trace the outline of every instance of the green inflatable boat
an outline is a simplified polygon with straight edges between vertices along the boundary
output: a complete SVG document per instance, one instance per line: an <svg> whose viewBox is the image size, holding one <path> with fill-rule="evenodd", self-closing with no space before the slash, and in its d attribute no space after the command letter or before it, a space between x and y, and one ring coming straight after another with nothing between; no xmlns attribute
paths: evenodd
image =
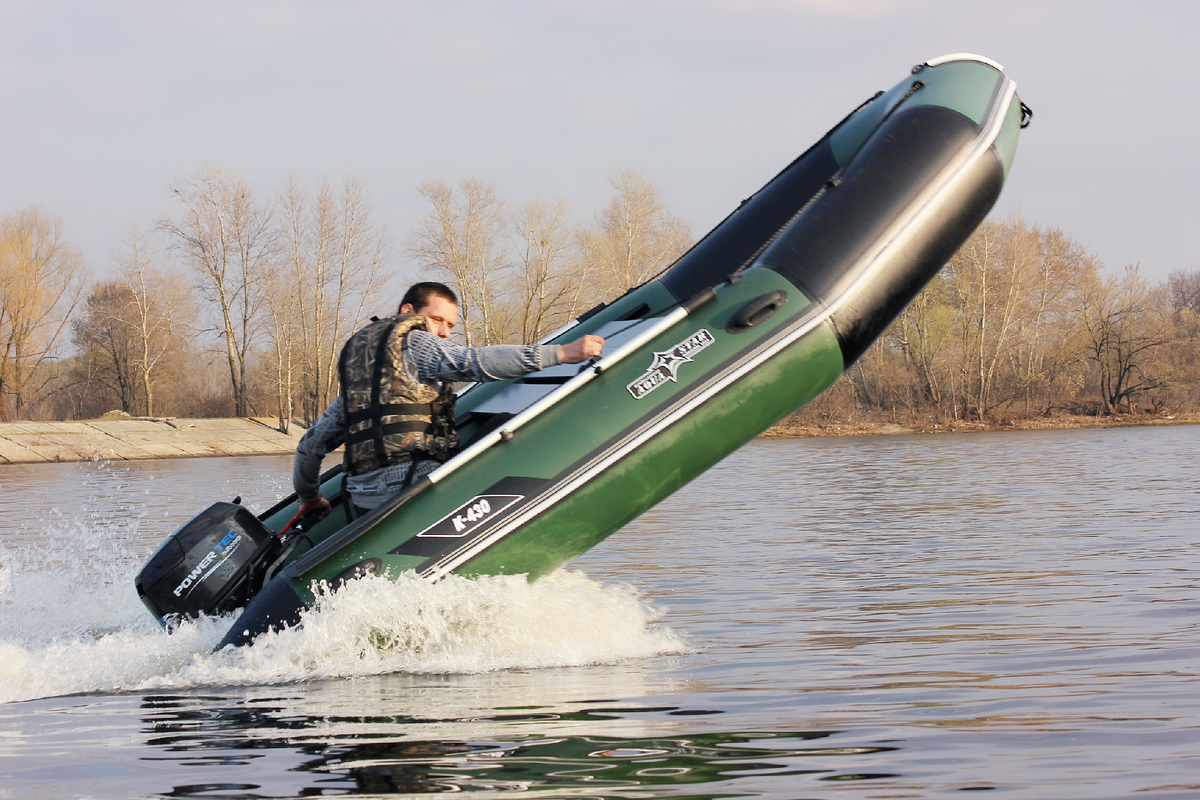
<svg viewBox="0 0 1200 800"><path fill-rule="evenodd" d="M852 364L947 261L993 207L1012 163L1019 132L1032 115L999 64L978 55L955 54L920 63L896 86L869 99L740 206L660 277L583 316L547 341L561 342L592 332L607 339L603 358L584 365L561 365L514 380L470 386L457 400L461 452L397 497L352 521L345 506L307 531L283 530L298 511L294 496L257 517L236 502L214 504L170 537L138 574L137 591L159 620L243 610L221 645L242 645L273 627L296 624L322 582L333 588L363 573L396 576L410 570L433 581L447 575L545 574L580 555L827 388ZM323 474L322 496L341 497L341 468Z"/></svg>

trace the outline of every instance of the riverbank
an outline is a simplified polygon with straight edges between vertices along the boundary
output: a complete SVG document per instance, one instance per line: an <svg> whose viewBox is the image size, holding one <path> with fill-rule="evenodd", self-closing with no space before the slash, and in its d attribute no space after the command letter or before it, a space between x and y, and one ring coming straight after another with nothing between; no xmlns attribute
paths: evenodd
<svg viewBox="0 0 1200 800"><path fill-rule="evenodd" d="M184 457L283 454L293 453L304 429L294 424L288 434L280 433L274 417L203 419L147 418L114 418L85 421L0 423L0 464L77 461L150 459ZM1104 417L1066 415L992 423L963 422L935 423L931 421L902 424L882 422L842 422L812 423L790 418L767 430L761 438L792 438L977 432L981 431L1104 428L1139 425L1200 424L1200 414L1179 414L1163 416L1135 415Z"/></svg>
<svg viewBox="0 0 1200 800"><path fill-rule="evenodd" d="M1120 427L1142 425L1200 424L1200 414L1182 413L1166 415L1119 415L1106 417L1065 415L1010 420L999 422L976 422L954 421L950 422L916 421L905 424L886 422L841 422L815 423L789 418L767 430L760 438L796 438L877 435L927 434L1027 430L1048 430Z"/></svg>
<svg viewBox="0 0 1200 800"><path fill-rule="evenodd" d="M0 464L33 463L73 461L150 459L180 457L280 454L293 452L304 429L293 425L289 434L280 433L274 417L208 419L145 418L116 417L85 421L59 422L22 422L0 423Z"/></svg>

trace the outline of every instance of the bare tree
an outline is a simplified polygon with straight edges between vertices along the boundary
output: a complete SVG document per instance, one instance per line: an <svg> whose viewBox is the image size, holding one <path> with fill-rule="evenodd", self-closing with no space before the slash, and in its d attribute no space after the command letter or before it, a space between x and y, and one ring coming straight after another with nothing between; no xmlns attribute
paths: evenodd
<svg viewBox="0 0 1200 800"><path fill-rule="evenodd" d="M460 326L467 346L482 346L504 341L507 322L500 289L508 264L502 242L506 223L502 201L497 197L493 186L472 177L460 182L457 191L443 181L428 181L419 185L418 191L434 207L428 217L421 218L409 241L407 251L421 267L433 276L444 279L458 290L460 297Z"/></svg>
<svg viewBox="0 0 1200 800"><path fill-rule="evenodd" d="M38 379L39 368L58 356L57 348L70 316L81 299L87 276L85 263L80 252L63 239L60 220L34 207L0 217L0 419L21 418L47 386L47 381Z"/></svg>
<svg viewBox="0 0 1200 800"><path fill-rule="evenodd" d="M1018 334L1024 322L1026 291L1034 261L1032 244L1021 221L1006 225L988 220L982 224L955 255L946 269L956 295L956 304L960 312L961 368L964 407L969 407L977 419L984 420L997 405L1012 398L1001 387L999 368L1012 357Z"/></svg>
<svg viewBox="0 0 1200 800"><path fill-rule="evenodd" d="M1024 291L1026 309L1022 313L1011 376L1015 390L1022 395L1026 413L1046 414L1056 403L1061 406L1071 401L1083 385L1081 332L1076 313L1081 289L1095 278L1099 268L1098 260L1082 246L1057 229L1026 226L1019 216L1007 223L1015 229L1014 235L1027 238L1034 257Z"/></svg>
<svg viewBox="0 0 1200 800"><path fill-rule="evenodd" d="M336 361L345 338L361 325L370 311L382 312L384 308L366 306L377 299L388 278L384 268L390 255L390 239L385 229L372 220L372 208L362 181L348 177L339 188L324 180L311 195L293 177L280 197L277 239L287 278L273 290L270 310L277 361L277 378L286 375L286 390L290 398L295 370L300 370L301 403L307 423L311 424L331 400L337 386ZM287 355L280 348L284 339L290 342ZM287 367L278 359L287 358Z"/></svg>
<svg viewBox="0 0 1200 800"><path fill-rule="evenodd" d="M71 324L72 341L78 356L81 380L95 400L97 394L114 398L122 411L133 414L137 413L139 395L136 359L137 349L133 328L125 321L135 317L135 303L128 288L120 281L108 281L94 286L83 306L83 313L74 318ZM111 404L102 410L112 408Z"/></svg>
<svg viewBox="0 0 1200 800"><path fill-rule="evenodd" d="M171 237L173 248L197 276L201 296L213 306L219 316L217 332L223 341L228 364L236 416L249 416L250 410L247 389L247 360L256 335L263 298L263 276L272 264L271 211L257 201L239 173L207 165L194 175L177 180L171 188L181 208L175 216L162 221L159 227Z"/></svg>
<svg viewBox="0 0 1200 800"><path fill-rule="evenodd" d="M390 253L390 238L385 229L372 220L372 208L363 183L356 179L345 179L338 195L333 291L328 300L332 310L331 346L327 346L324 353L325 367L323 374L323 405L327 404L336 386L336 366L343 340L364 322L368 302L378 302L376 295L386 280L384 266Z"/></svg>
<svg viewBox="0 0 1200 800"><path fill-rule="evenodd" d="M271 343L274 362L273 387L279 431L288 434L294 411L293 391L296 381L297 360L302 357L301 337L300 331L305 327L296 302L299 294L291 284L291 275L282 272L272 277L267 288L265 306L269 321L268 333Z"/></svg>
<svg viewBox="0 0 1200 800"><path fill-rule="evenodd" d="M192 320L192 305L185 287L176 274L165 269L157 263L146 234L135 227L114 256L118 280L128 292L129 303L125 308L126 314L119 319L131 332L136 348L133 359L141 389L145 413L149 417L156 413L155 391L163 361L178 348L179 338L190 329Z"/></svg>
<svg viewBox="0 0 1200 800"><path fill-rule="evenodd" d="M523 204L513 216L511 229L516 258L512 287L514 336L520 342L537 342L581 312L586 301L586 278L572 267L579 262L576 249L577 234L567 215L566 201L560 198L555 200L535 199Z"/></svg>
<svg viewBox="0 0 1200 800"><path fill-rule="evenodd" d="M616 172L609 180L616 193L598 219L596 229L587 234L588 242L584 245L589 257L596 262L596 278L605 300L614 297L660 273L685 252L692 242L690 227L667 210L656 184L646 176L629 167Z"/></svg>
<svg viewBox="0 0 1200 800"><path fill-rule="evenodd" d="M320 359L318 355L325 340L325 304L318 301L327 282L325 278L333 238L331 201L324 185L318 190L316 209L304 188L293 175L278 199L277 244L286 277L272 282L267 308L271 321L270 329L275 358L276 402L281 431L287 432L294 411L293 400L297 366L304 373L304 362L309 359L313 362L308 372L314 378L300 387L301 403L306 421L311 424L319 410Z"/></svg>
<svg viewBox="0 0 1200 800"><path fill-rule="evenodd" d="M1200 270L1191 271L1181 270L1175 270L1169 276L1166 286L1168 302L1180 319L1187 318L1193 326L1200 320Z"/></svg>
<svg viewBox="0 0 1200 800"><path fill-rule="evenodd" d="M1180 401L1189 396L1194 404L1200 397L1200 270L1175 270L1169 275L1165 288L1166 299L1172 330L1169 351L1169 378L1171 385L1181 391Z"/></svg>
<svg viewBox="0 0 1200 800"><path fill-rule="evenodd" d="M122 411L153 416L158 406L156 389L161 380L165 361L178 354L182 333L190 327L192 310L187 290L179 276L160 267L154 262L148 238L135 227L120 248L114 249L115 277L94 287L88 296L83 312L71 324L72 338L79 360L77 375L85 384L107 388L114 395ZM95 410L95 403L89 402L79 407Z"/></svg>
<svg viewBox="0 0 1200 800"><path fill-rule="evenodd" d="M1128 266L1120 279L1099 277L1086 288L1079 311L1081 321L1088 335L1088 355L1098 366L1101 403L1106 414L1118 413L1122 401L1131 407L1134 396L1161 387L1162 380L1150 367L1156 349L1168 341L1167 328L1157 312L1160 308L1155 289L1141 276L1137 266Z"/></svg>

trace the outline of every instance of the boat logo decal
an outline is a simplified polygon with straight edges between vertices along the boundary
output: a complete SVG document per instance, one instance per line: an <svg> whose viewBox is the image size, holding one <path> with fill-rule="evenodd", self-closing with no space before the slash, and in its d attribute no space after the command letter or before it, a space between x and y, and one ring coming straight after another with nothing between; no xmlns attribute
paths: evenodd
<svg viewBox="0 0 1200 800"><path fill-rule="evenodd" d="M203 558L172 592L177 597L187 597L230 558L243 542L243 535L232 528L224 536ZM214 565L213 563L219 556L224 556ZM184 589L189 591L184 595Z"/></svg>
<svg viewBox="0 0 1200 800"><path fill-rule="evenodd" d="M431 526L417 534L419 538L463 538L486 522L495 519L505 510L524 499L525 495L509 494L491 494L476 496Z"/></svg>
<svg viewBox="0 0 1200 800"><path fill-rule="evenodd" d="M668 350L654 353L654 359L648 370L628 385L627 389L634 398L639 400L668 381L677 382L678 371L683 363L691 362L695 354L712 344L715 340L712 334L706 329L700 329L693 335Z"/></svg>

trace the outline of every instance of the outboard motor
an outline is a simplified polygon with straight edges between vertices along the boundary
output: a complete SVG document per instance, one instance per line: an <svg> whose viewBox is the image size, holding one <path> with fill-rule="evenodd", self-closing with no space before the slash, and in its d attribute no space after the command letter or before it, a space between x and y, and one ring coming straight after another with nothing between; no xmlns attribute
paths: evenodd
<svg viewBox="0 0 1200 800"><path fill-rule="evenodd" d="M219 502L199 514L170 537L149 560L136 578L137 593L150 611L165 625L173 618L223 614L245 606L262 585L267 569L282 551L282 539L274 534L246 507L232 503Z"/></svg>

